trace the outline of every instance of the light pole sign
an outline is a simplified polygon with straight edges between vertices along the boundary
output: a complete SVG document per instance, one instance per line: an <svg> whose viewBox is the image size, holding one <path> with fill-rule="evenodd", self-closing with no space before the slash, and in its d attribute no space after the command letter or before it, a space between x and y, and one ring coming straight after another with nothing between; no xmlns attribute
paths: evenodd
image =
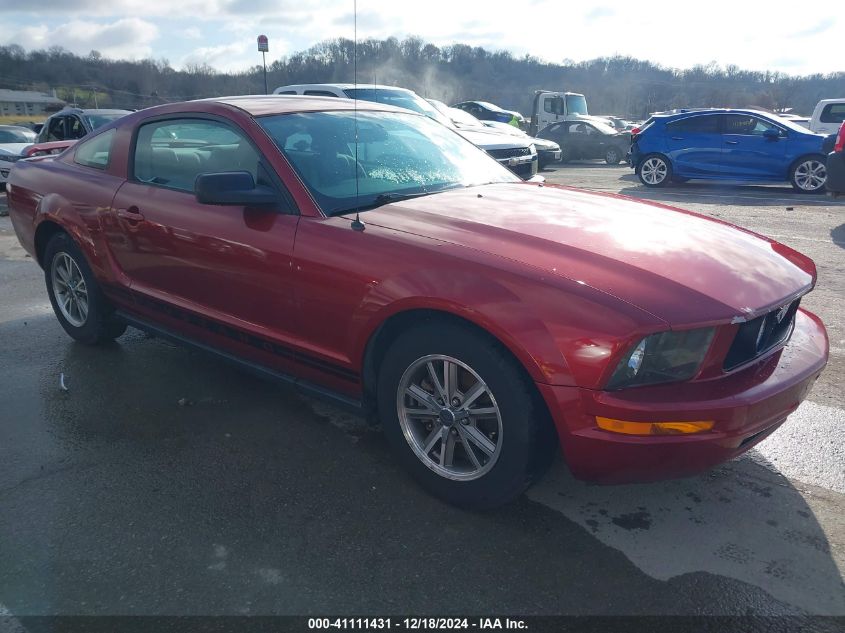
<svg viewBox="0 0 845 633"><path fill-rule="evenodd" d="M262 34L257 37L257 41L258 51L262 53L264 81L265 94L268 94L267 78L266 63L266 54L269 50L269 42L267 36Z"/></svg>

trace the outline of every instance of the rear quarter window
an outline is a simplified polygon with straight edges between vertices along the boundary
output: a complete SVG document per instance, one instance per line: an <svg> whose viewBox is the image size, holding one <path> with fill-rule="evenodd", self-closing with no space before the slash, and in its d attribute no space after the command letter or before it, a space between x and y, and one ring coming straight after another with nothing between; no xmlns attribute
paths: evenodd
<svg viewBox="0 0 845 633"><path fill-rule="evenodd" d="M702 115L700 116L694 116L678 120L672 121L666 124L666 130L670 133L718 133L718 120L716 116L712 115Z"/></svg>
<svg viewBox="0 0 845 633"><path fill-rule="evenodd" d="M845 103L833 103L825 106L822 111L820 117L820 121L824 123L842 123L845 119Z"/></svg>
<svg viewBox="0 0 845 633"><path fill-rule="evenodd" d="M74 162L80 165L103 170L107 168L109 163L114 130L110 130L78 144L74 156Z"/></svg>

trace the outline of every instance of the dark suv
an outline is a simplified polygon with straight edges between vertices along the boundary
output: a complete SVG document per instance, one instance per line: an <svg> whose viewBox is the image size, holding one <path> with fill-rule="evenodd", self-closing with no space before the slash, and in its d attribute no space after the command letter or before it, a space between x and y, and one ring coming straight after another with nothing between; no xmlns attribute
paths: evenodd
<svg viewBox="0 0 845 633"><path fill-rule="evenodd" d="M674 114L653 115L642 127L633 129L629 162L645 186L660 187L671 181L682 182L691 179L699 179L762 182L790 182L798 192L819 193L824 191L826 176L825 159L822 146L825 137L773 114L751 110L725 109L712 109L701 111L684 111Z"/></svg>
<svg viewBox="0 0 845 633"><path fill-rule="evenodd" d="M40 143L78 139L100 127L130 113L130 110L110 109L88 109L67 108L49 117L43 125L35 142Z"/></svg>

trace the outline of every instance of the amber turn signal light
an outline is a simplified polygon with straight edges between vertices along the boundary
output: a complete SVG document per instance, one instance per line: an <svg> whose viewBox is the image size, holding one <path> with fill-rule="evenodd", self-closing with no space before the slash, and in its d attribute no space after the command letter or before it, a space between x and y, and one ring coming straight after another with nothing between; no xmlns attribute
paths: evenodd
<svg viewBox="0 0 845 633"><path fill-rule="evenodd" d="M596 416L597 426L605 431L630 435L668 435L691 434L705 432L711 430L714 425L715 421L669 422L634 422L618 420Z"/></svg>

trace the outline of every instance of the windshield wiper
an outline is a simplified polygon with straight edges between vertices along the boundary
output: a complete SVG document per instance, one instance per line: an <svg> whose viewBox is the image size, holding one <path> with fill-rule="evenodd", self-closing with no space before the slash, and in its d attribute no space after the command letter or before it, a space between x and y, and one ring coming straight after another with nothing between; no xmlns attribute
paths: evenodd
<svg viewBox="0 0 845 633"><path fill-rule="evenodd" d="M464 186L460 183L457 183L438 189L412 193L402 193L388 192L377 195L371 202L355 207L353 207L336 212L331 215L341 215L374 209L389 203L407 200L426 196L445 191L451 189Z"/></svg>

